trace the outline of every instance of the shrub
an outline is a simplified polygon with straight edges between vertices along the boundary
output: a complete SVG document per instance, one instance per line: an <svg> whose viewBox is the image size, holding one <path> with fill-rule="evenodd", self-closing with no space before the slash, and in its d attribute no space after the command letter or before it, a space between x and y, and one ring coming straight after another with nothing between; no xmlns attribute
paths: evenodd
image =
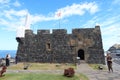
<svg viewBox="0 0 120 80"><path fill-rule="evenodd" d="M75 73L74 69L72 68L67 68L69 69L65 69L64 72L64 76L71 77L73 77Z"/></svg>

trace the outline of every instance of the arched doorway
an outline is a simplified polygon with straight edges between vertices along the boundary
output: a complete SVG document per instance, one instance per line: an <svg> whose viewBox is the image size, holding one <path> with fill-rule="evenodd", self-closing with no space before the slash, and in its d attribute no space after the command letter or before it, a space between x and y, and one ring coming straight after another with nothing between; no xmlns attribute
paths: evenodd
<svg viewBox="0 0 120 80"><path fill-rule="evenodd" d="M84 50L83 49L79 49L78 52L78 58L79 56L81 60L82 60L86 59L84 57Z"/></svg>

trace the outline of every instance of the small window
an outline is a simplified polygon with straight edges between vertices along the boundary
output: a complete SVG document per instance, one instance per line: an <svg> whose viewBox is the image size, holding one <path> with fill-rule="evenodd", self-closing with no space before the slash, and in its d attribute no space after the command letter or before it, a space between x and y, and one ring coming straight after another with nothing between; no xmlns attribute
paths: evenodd
<svg viewBox="0 0 120 80"><path fill-rule="evenodd" d="M52 44L48 43L46 45L47 50L51 50L51 45Z"/></svg>

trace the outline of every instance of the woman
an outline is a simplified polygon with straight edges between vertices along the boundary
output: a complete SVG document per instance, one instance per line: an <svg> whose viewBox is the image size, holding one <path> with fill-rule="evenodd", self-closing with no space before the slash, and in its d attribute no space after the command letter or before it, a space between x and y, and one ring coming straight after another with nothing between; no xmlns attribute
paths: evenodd
<svg viewBox="0 0 120 80"><path fill-rule="evenodd" d="M108 52L106 59L107 57L107 63L109 73L111 70L113 73L112 62L112 58L110 54Z"/></svg>

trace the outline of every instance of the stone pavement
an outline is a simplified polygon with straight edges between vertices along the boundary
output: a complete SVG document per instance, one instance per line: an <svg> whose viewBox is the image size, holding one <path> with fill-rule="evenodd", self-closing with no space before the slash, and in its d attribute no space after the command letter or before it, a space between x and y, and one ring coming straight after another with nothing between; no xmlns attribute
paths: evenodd
<svg viewBox="0 0 120 80"><path fill-rule="evenodd" d="M90 80L120 80L120 65L119 65L115 63L113 63L113 70L114 70L112 74L112 72L110 73L109 74L108 70L94 70L86 63L81 63L81 64L77 66L76 72L79 73L85 74L89 79ZM63 74L63 70L53 70L55 71L51 70L7 70L7 73L11 72L20 73L18 72L23 72L30 73L28 72L42 73L54 73Z"/></svg>
<svg viewBox="0 0 120 80"><path fill-rule="evenodd" d="M77 71L78 72L79 72L86 75L89 79L90 80L120 80L120 65L119 65L115 63L113 63L113 69L114 71L109 73L108 70L94 70L90 67L87 65L89 64L83 63L79 65L78 64ZM107 66L106 65L106 67L107 67Z"/></svg>

